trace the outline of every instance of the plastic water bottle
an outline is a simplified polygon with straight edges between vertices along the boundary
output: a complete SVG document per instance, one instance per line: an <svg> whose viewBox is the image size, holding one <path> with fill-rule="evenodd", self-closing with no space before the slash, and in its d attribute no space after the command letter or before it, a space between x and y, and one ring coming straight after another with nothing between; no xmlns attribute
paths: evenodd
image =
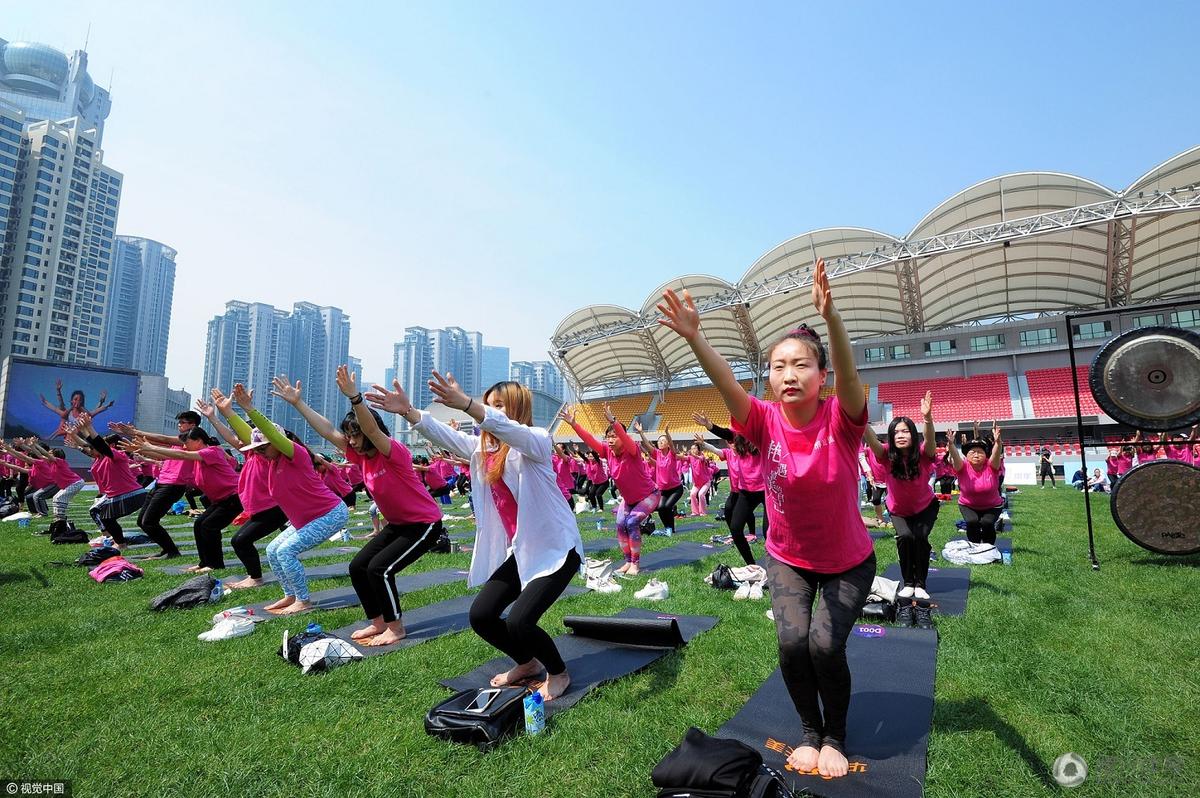
<svg viewBox="0 0 1200 798"><path fill-rule="evenodd" d="M601 520L597 520L596 523L596 530L598 531L602 531L603 529L603 521Z"/></svg>
<svg viewBox="0 0 1200 798"><path fill-rule="evenodd" d="M545 714L543 697L539 691L535 691L523 700L526 732L530 734L539 734L545 729Z"/></svg>
<svg viewBox="0 0 1200 798"><path fill-rule="evenodd" d="M309 622L306 627L305 632L308 634L319 634L323 632L323 629L321 625L315 622Z"/></svg>
<svg viewBox="0 0 1200 798"><path fill-rule="evenodd" d="M101 545L103 547L111 547L114 542L110 536L106 535L102 538Z"/></svg>
<svg viewBox="0 0 1200 798"><path fill-rule="evenodd" d="M1004 565L1012 565L1012 554L1010 550L1002 550L1002 561Z"/></svg>

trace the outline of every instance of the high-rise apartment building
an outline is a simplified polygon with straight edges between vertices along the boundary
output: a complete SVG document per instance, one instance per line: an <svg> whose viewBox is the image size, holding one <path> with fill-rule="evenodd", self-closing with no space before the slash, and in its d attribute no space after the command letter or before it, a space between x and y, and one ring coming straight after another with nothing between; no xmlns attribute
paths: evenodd
<svg viewBox="0 0 1200 798"><path fill-rule="evenodd" d="M393 368L402 386L416 407L425 408L432 402L433 396L427 384L431 370L436 370L443 374L452 374L468 395L479 396L484 387L481 368L484 349L480 332L469 332L457 327L430 329L419 327L405 328L404 340L395 344Z"/></svg>
<svg viewBox="0 0 1200 798"><path fill-rule="evenodd" d="M98 129L85 126L82 117L29 123L22 110L0 103L0 209L4 214L4 245L0 263L0 357L13 353L52 360L98 364L102 363L103 329L113 257L116 222L123 176L103 164Z"/></svg>
<svg viewBox="0 0 1200 798"><path fill-rule="evenodd" d="M533 390L539 391L561 400L566 399L566 384L559 369L550 361L514 361L511 365L511 379L521 383Z"/></svg>
<svg viewBox="0 0 1200 798"><path fill-rule="evenodd" d="M508 347L484 345L481 369L481 391L495 384L509 379L509 367L510 351Z"/></svg>
<svg viewBox="0 0 1200 798"><path fill-rule="evenodd" d="M27 122L58 121L74 118L81 119L81 127L95 131L94 140L96 148L100 147L104 123L111 109L110 92L96 86L87 70L88 54L77 49L70 56L48 45L30 42L7 42L0 38L0 100L19 108L24 114Z"/></svg>
<svg viewBox="0 0 1200 798"><path fill-rule="evenodd" d="M256 406L275 422L293 431L308 445L326 448L325 444L290 405L270 395L273 376L284 375L293 383L300 380L305 401L318 412L336 422L346 413L346 404L335 382L336 368L349 362L349 319L340 309L303 302L295 304L290 314L266 304L229 301L225 313L209 322L205 362L204 395L214 386L228 392L234 383L241 382L254 392Z"/></svg>
<svg viewBox="0 0 1200 798"><path fill-rule="evenodd" d="M139 370L148 374L164 374L173 300L176 250L151 239L118 235L108 295L104 344L102 352L103 365Z"/></svg>

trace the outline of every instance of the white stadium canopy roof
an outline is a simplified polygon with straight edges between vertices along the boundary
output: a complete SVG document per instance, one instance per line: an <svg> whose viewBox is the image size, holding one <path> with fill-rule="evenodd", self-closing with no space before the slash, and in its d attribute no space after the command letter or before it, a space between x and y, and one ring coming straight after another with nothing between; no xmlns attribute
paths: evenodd
<svg viewBox="0 0 1200 798"><path fill-rule="evenodd" d="M760 371L764 347L804 320L825 334L808 298L816 258L825 259L838 306L852 339L901 334L996 319L1130 305L1196 293L1200 288L1200 147L1193 148L1154 168L1119 192L1078 176L1048 172L1025 172L992 178L965 189L936 206L903 237L856 227L827 228L804 233L776 246L757 259L735 284L712 275L685 275L656 287L638 309L596 304L572 312L555 328L550 353L578 390L639 385L649 381L665 387L678 375L695 372L695 361L685 343L659 323L657 305L664 289L689 290L701 309L705 335L730 362Z"/></svg>

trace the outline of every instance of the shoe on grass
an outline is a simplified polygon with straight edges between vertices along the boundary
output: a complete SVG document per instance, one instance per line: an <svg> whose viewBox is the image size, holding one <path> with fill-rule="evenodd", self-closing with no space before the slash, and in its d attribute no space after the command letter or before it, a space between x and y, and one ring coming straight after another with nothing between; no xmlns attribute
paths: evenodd
<svg viewBox="0 0 1200 798"><path fill-rule="evenodd" d="M909 627L913 626L915 620L914 609L911 602L903 602L898 606L895 619L895 625L903 627Z"/></svg>
<svg viewBox="0 0 1200 798"><path fill-rule="evenodd" d="M667 599L669 591L667 583L661 581L657 579L651 579L644 588L634 593L636 598L657 601Z"/></svg>
<svg viewBox="0 0 1200 798"><path fill-rule="evenodd" d="M214 642L249 635L254 631L254 623L249 618L237 617L232 617L223 620L210 630L199 634L197 639L207 642Z"/></svg>
<svg viewBox="0 0 1200 798"><path fill-rule="evenodd" d="M752 582L748 598L751 600L761 600L764 598L763 591L763 582Z"/></svg>
<svg viewBox="0 0 1200 798"><path fill-rule="evenodd" d="M597 579L591 579L587 581L587 588L593 591L601 593L613 593L622 591L621 586L608 577L607 576Z"/></svg>
<svg viewBox="0 0 1200 798"><path fill-rule="evenodd" d="M934 629L934 624L932 619L933 609L930 605L917 604L914 610L915 622L915 627L923 629Z"/></svg>
<svg viewBox="0 0 1200 798"><path fill-rule="evenodd" d="M753 584L749 582L744 582L736 590L733 597L734 600L746 600L750 598L750 592Z"/></svg>

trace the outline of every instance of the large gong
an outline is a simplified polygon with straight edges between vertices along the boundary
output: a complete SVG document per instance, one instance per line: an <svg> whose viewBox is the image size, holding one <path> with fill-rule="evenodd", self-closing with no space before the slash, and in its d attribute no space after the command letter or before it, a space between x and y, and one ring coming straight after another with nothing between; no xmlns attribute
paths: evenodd
<svg viewBox="0 0 1200 798"><path fill-rule="evenodd" d="M1156 553L1172 555L1185 555L1200 552L1200 468L1182 462L1170 460L1155 460L1138 466L1121 477L1111 495L1111 509L1116 526L1134 543Z"/></svg>
<svg viewBox="0 0 1200 798"><path fill-rule="evenodd" d="M1200 335L1193 331L1167 327L1147 327L1126 332L1114 338L1098 351L1090 368L1089 384L1096 402L1111 418L1137 429L1162 432L1189 427L1200 421Z"/></svg>

